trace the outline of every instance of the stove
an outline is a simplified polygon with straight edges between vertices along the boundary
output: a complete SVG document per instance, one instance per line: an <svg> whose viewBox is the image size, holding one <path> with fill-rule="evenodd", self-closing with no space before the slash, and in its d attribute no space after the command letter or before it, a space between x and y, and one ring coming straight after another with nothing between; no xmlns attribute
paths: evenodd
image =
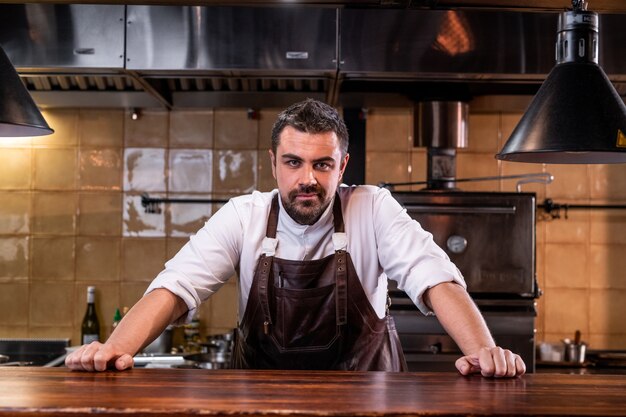
<svg viewBox="0 0 626 417"><path fill-rule="evenodd" d="M406 208L409 215L420 223L423 228L433 234L434 241L445 251L462 273L467 283L468 292L482 313L497 344L520 354L527 366L528 372L535 372L535 325L536 311L535 300L540 294L535 277L535 193L464 192L460 191L428 190L418 192L393 192L394 197ZM423 316L404 292L398 290L394 282L390 281L391 313L395 320L410 371L454 371L454 361L462 355L460 349L446 333L435 316Z"/></svg>

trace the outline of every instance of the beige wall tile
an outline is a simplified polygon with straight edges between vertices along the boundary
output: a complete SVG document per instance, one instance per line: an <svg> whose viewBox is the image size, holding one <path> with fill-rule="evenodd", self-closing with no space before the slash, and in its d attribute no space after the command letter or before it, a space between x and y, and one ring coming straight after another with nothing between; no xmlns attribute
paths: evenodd
<svg viewBox="0 0 626 417"><path fill-rule="evenodd" d="M119 281L119 275L121 252L121 239L117 238L99 237L76 237L76 281Z"/></svg>
<svg viewBox="0 0 626 417"><path fill-rule="evenodd" d="M545 243L545 262L546 288L588 288L588 273L587 248L586 244L566 243Z"/></svg>
<svg viewBox="0 0 626 417"><path fill-rule="evenodd" d="M411 164L410 181L414 182L427 181L427 152L425 148L414 148L411 154ZM411 191L418 191L426 187L426 184L420 184L411 186Z"/></svg>
<svg viewBox="0 0 626 417"><path fill-rule="evenodd" d="M413 118L412 109L398 108L370 108L367 114L366 131L366 149L368 154L370 151L397 152L407 152L413 147Z"/></svg>
<svg viewBox="0 0 626 417"><path fill-rule="evenodd" d="M146 212L146 210L142 205L142 199L141 195L131 194L124 194L123 207L123 236L144 237L163 237L166 235L165 224L165 211L163 204L159 204L160 212ZM155 198L165 198L165 194L157 193L149 193L150 197Z"/></svg>
<svg viewBox="0 0 626 417"><path fill-rule="evenodd" d="M215 149L237 150L248 149L258 149L258 137L259 121L248 117L247 109L216 109L214 113L215 132Z"/></svg>
<svg viewBox="0 0 626 417"><path fill-rule="evenodd" d="M122 170L122 150L115 148L109 148L105 149L81 149L80 153L79 172L79 182L81 190L121 190Z"/></svg>
<svg viewBox="0 0 626 417"><path fill-rule="evenodd" d="M28 326L29 297L29 285L25 283L0 283L0 326Z"/></svg>
<svg viewBox="0 0 626 417"><path fill-rule="evenodd" d="M595 165L589 165L590 181L591 191L591 199L600 199L612 201L622 201L626 200L626 166L623 164L599 164Z"/></svg>
<svg viewBox="0 0 626 417"><path fill-rule="evenodd" d="M29 274L29 260L30 256L29 245L29 237L0 237L0 283L4 280L11 281L24 281L28 280Z"/></svg>
<svg viewBox="0 0 626 417"><path fill-rule="evenodd" d="M500 116L500 127L498 147L498 152L504 145L508 140L513 131L521 119L523 113L502 113Z"/></svg>
<svg viewBox="0 0 626 417"><path fill-rule="evenodd" d="M76 146L78 143L78 128L79 112L75 109L43 109L42 114L51 128L54 130L54 134L33 138L32 143L34 147L67 146Z"/></svg>
<svg viewBox="0 0 626 417"><path fill-rule="evenodd" d="M532 174L544 174L544 164L536 164L500 161L501 176L512 176ZM541 202L545 199L546 191L546 184L534 182L535 183L521 183L521 192L532 192L536 193L537 202ZM514 179L505 179L500 181L501 189L502 191L511 192L516 192L518 182L527 180L520 178Z"/></svg>
<svg viewBox="0 0 626 417"><path fill-rule="evenodd" d="M167 235L174 237L185 237L194 234L203 227L206 222L211 216L211 204L169 204L167 207ZM206 194L196 194L192 195L184 194L169 194L170 198L177 199L210 199L212 195Z"/></svg>
<svg viewBox="0 0 626 417"><path fill-rule="evenodd" d="M568 219L563 218L552 221L546 222L546 242L553 243L584 243L589 241L590 235L590 228L589 213L585 211L568 211Z"/></svg>
<svg viewBox="0 0 626 417"><path fill-rule="evenodd" d="M271 149L271 133L273 126L277 119L279 114L283 109L263 109L259 111L259 150L264 151Z"/></svg>
<svg viewBox="0 0 626 417"><path fill-rule="evenodd" d="M34 164L35 168L34 181L34 188L40 190L73 190L76 188L77 166L76 161L77 157L76 150L72 149L37 149L34 153Z"/></svg>
<svg viewBox="0 0 626 417"><path fill-rule="evenodd" d="M125 120L131 121L124 118L125 114L123 110L108 110L100 109L96 110L88 109L81 109L79 113L79 135L81 147L103 146L104 147L119 147L123 146L124 132L124 124Z"/></svg>
<svg viewBox="0 0 626 417"><path fill-rule="evenodd" d="M208 193L212 191L213 157L212 150L190 149L178 149L169 151L169 169L168 190L171 192L181 192Z"/></svg>
<svg viewBox="0 0 626 417"><path fill-rule="evenodd" d="M257 154L258 172L258 181L256 189L260 191L271 191L277 187L276 181L273 176L271 163L271 159L267 150L260 149Z"/></svg>
<svg viewBox="0 0 626 417"><path fill-rule="evenodd" d="M139 114L138 120L130 120L130 111L127 111L124 124L125 132L124 142L126 147L131 147L162 148L166 147L168 143L169 119L169 113L164 110L142 110Z"/></svg>
<svg viewBox="0 0 626 417"><path fill-rule="evenodd" d="M546 288L544 296L545 298L545 327L546 335L551 333L566 334L571 338L576 330L580 330L584 334L589 334L589 290L582 289Z"/></svg>
<svg viewBox="0 0 626 417"><path fill-rule="evenodd" d="M468 148L471 152L486 153L490 153L494 154L499 151L498 147L500 116L497 114L469 114L468 143Z"/></svg>
<svg viewBox="0 0 626 417"><path fill-rule="evenodd" d="M131 308L141 298L148 287L150 283L148 280L143 282L122 282L120 285L120 306L125 307Z"/></svg>
<svg viewBox="0 0 626 417"><path fill-rule="evenodd" d="M256 187L257 183L257 150L220 150L214 152L213 171L213 191L219 193L245 193L253 191Z"/></svg>
<svg viewBox="0 0 626 417"><path fill-rule="evenodd" d="M366 152L366 160L365 183L368 184L376 185L382 182L389 182L393 183L410 181L408 166L411 155L404 152ZM396 190L404 190L409 189L406 187L396 187Z"/></svg>
<svg viewBox="0 0 626 417"><path fill-rule="evenodd" d="M166 192L166 176L165 167L166 149L134 148L126 148L124 152L124 165L123 188L126 192L132 190L137 191Z"/></svg>
<svg viewBox="0 0 626 417"><path fill-rule="evenodd" d="M151 281L163 270L166 259L166 239L126 238L122 240L122 281Z"/></svg>
<svg viewBox="0 0 626 417"><path fill-rule="evenodd" d="M592 333L588 339L589 347L591 349L623 350L626 345L626 334L594 334Z"/></svg>
<svg viewBox="0 0 626 417"><path fill-rule="evenodd" d="M209 149L213 148L213 125L214 113L212 109L206 110L175 110L170 112L169 137L169 143L171 148L202 148Z"/></svg>
<svg viewBox="0 0 626 417"><path fill-rule="evenodd" d="M77 194L68 192L41 192L33 194L33 207L32 230L34 234L49 234L72 235L75 233L77 206Z"/></svg>
<svg viewBox="0 0 626 417"><path fill-rule="evenodd" d="M40 339L54 338L55 339L62 339L66 338L70 339L70 345L72 345L72 338L73 326L31 326L29 329L28 336L29 338Z"/></svg>
<svg viewBox="0 0 626 417"><path fill-rule="evenodd" d="M575 199L582 200L590 198L589 183L589 171L587 165L562 164L564 165L550 164L546 166L546 172L550 173L554 176L554 180L551 184L547 185L546 195L550 198L555 199Z"/></svg>
<svg viewBox="0 0 626 417"><path fill-rule="evenodd" d="M201 336L205 336L213 333L213 327L211 326L212 310L212 299L210 298L202 303L198 309L197 313L200 324L200 332Z"/></svg>
<svg viewBox="0 0 626 417"><path fill-rule="evenodd" d="M621 289L626 290L626 256L623 255L626 253L626 245L612 245L590 244L590 270L591 272L589 277L590 287L596 289Z"/></svg>
<svg viewBox="0 0 626 417"><path fill-rule="evenodd" d="M32 280L57 280L69 281L74 280L74 261L75 257L74 252L74 237L54 237L50 238L44 237L33 237L31 241L32 271Z"/></svg>
<svg viewBox="0 0 626 417"><path fill-rule="evenodd" d="M29 324L32 326L71 326L74 312L74 305L73 301L74 283L66 283L56 282L54 283L33 283L30 287L29 316Z"/></svg>
<svg viewBox="0 0 626 417"><path fill-rule="evenodd" d="M626 244L626 213L620 210L619 211L603 210L592 210L590 213L590 242L595 243L620 244Z"/></svg>
<svg viewBox="0 0 626 417"><path fill-rule="evenodd" d="M498 163L493 154L485 153L458 152L457 157L457 178L461 179L466 178L498 176ZM480 182L463 182L458 184L459 188L464 191L499 191L499 181L482 181Z"/></svg>
<svg viewBox="0 0 626 417"><path fill-rule="evenodd" d="M28 338L28 326L24 325L14 326L4 326L0 325L0 338ZM27 307L27 304L24 306Z"/></svg>
<svg viewBox="0 0 626 417"><path fill-rule="evenodd" d="M30 230L30 217L31 193L27 192L2 192L0 195L0 201L3 201L0 205L0 234L27 234Z"/></svg>
<svg viewBox="0 0 626 417"><path fill-rule="evenodd" d="M122 230L122 194L117 192L101 192L97 193L79 193L78 198L79 211L78 218L78 233L81 235L98 235L121 236Z"/></svg>
<svg viewBox="0 0 626 417"><path fill-rule="evenodd" d="M229 280L229 282L220 288L211 298L211 328L236 328L238 307L238 294L237 287L234 280Z"/></svg>
<svg viewBox="0 0 626 417"><path fill-rule="evenodd" d="M590 325L593 333L602 334L613 334L617 333L626 334L626 320L623 319L626 317L626 304L624 301L626 298L626 290L614 290L593 289L590 293Z"/></svg>
<svg viewBox="0 0 626 417"><path fill-rule="evenodd" d="M168 260L175 256L180 250L189 240L188 238L168 238L166 241L166 259Z"/></svg>
<svg viewBox="0 0 626 417"><path fill-rule="evenodd" d="M73 320L74 325L76 332L74 340L80 341L80 328L86 309L87 287L93 284L96 288L95 295L96 314L97 314L100 327L100 333L101 341L106 340L112 331L111 327L116 307L122 311L120 300L120 288L117 283L113 283L92 282L90 283L80 283L75 286L73 297L75 306Z"/></svg>
<svg viewBox="0 0 626 417"><path fill-rule="evenodd" d="M22 149L18 148L14 149L0 148L0 189L5 190L27 190L31 188L31 183L32 179L31 174L31 149Z"/></svg>

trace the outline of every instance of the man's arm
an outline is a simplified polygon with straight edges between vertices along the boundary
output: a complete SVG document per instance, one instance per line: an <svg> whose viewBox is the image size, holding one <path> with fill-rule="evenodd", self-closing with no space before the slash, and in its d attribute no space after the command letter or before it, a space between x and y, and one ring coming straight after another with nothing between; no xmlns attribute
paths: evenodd
<svg viewBox="0 0 626 417"><path fill-rule="evenodd" d="M445 282L428 289L424 294L424 301L435 313L440 323L461 349L465 355L457 360L455 365L461 374L466 375L479 372L484 376L509 377L525 374L526 367L521 357L508 350L497 347L481 314L476 306L463 287L453 282Z"/></svg>
<svg viewBox="0 0 626 417"><path fill-rule="evenodd" d="M67 356L65 363L67 367L73 370L98 371L103 371L110 367L121 370L133 367L133 356L163 332L166 326L182 316L189 309L182 299L165 289L156 289L141 298L125 316L116 328L108 340L104 344L97 342L82 346Z"/></svg>

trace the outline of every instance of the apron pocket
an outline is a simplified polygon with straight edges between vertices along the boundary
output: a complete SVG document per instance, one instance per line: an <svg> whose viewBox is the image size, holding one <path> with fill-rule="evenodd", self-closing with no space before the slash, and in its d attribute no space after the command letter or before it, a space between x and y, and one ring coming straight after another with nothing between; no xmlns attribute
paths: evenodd
<svg viewBox="0 0 626 417"><path fill-rule="evenodd" d="M296 350L301 351L314 351L328 348L338 338L339 330L336 324L335 285L331 284L322 287L310 289L298 289L274 288L277 304L276 319L272 334L274 341L282 351Z"/></svg>

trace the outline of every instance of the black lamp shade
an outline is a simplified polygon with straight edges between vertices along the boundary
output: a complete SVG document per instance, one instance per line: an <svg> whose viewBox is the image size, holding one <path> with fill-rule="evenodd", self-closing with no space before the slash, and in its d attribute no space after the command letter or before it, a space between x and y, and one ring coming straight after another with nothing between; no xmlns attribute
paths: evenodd
<svg viewBox="0 0 626 417"><path fill-rule="evenodd" d="M543 84L502 150L496 157L501 160L520 162L569 164L586 163L626 163L626 106L599 65L592 63L564 63L554 67Z"/></svg>
<svg viewBox="0 0 626 417"><path fill-rule="evenodd" d="M22 83L16 71L2 48L0 46L0 137L7 137L38 136L54 133L48 125L27 90Z"/></svg>

